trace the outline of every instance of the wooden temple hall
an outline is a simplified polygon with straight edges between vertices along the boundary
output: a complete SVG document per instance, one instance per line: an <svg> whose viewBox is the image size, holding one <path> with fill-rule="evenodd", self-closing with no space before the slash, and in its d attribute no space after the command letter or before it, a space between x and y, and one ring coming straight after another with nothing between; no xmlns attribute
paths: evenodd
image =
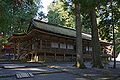
<svg viewBox="0 0 120 80"><path fill-rule="evenodd" d="M56 61L75 61L76 57L76 50L75 52L76 47L75 44L76 46L75 40L76 36L76 32L75 30L62 27L51 24L44 22L39 21L37 20L33 20L32 24L29 27L27 33L23 34L19 33L20 34L12 34L14 35L9 38L9 41L12 43L14 55L15 54L18 56L15 58L19 59L23 59L31 61L36 61L34 62L41 61L49 61L47 62ZM82 32L83 44L83 57L85 61L93 59L92 58L92 52L91 39L91 35L83 33ZM102 41L100 41L102 47L104 47L110 45L109 43Z"/></svg>

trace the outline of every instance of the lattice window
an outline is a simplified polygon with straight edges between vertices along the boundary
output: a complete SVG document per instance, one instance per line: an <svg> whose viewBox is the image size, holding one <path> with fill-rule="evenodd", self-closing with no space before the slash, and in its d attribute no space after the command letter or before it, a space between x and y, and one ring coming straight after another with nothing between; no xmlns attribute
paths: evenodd
<svg viewBox="0 0 120 80"><path fill-rule="evenodd" d="M52 48L59 48L59 47L58 43L52 42L51 45Z"/></svg>
<svg viewBox="0 0 120 80"><path fill-rule="evenodd" d="M87 45L86 47L86 51L89 51L89 47Z"/></svg>
<svg viewBox="0 0 120 80"><path fill-rule="evenodd" d="M67 49L74 49L74 46L70 44L68 44L67 47Z"/></svg>
<svg viewBox="0 0 120 80"><path fill-rule="evenodd" d="M66 49L66 44L64 43L60 43L60 48L65 49Z"/></svg>
<svg viewBox="0 0 120 80"><path fill-rule="evenodd" d="M89 51L92 51L92 47L89 47Z"/></svg>

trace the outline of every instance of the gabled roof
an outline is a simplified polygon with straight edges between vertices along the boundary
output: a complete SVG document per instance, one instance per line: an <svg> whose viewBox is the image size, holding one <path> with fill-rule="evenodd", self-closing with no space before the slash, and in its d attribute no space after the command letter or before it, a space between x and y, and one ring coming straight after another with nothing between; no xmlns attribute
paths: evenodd
<svg viewBox="0 0 120 80"><path fill-rule="evenodd" d="M74 29L72 29L61 26L54 24L52 24L38 20L34 19L33 21L33 25L34 27L31 28L33 29L35 27L35 28L46 31L58 34L64 35L70 37L74 37L75 39L76 35L76 30ZM91 40L92 36L90 34L82 33L82 38L87 40ZM107 40L101 40L100 38L100 42L107 43L107 44L111 44L112 43L105 41Z"/></svg>
<svg viewBox="0 0 120 80"><path fill-rule="evenodd" d="M60 26L53 24L49 24L51 23L44 22L37 20L33 20L32 24L30 25L32 26L29 26L27 33L23 34L25 33L15 34L11 37L12 40L12 37L16 36L16 38L20 37L20 36L24 37L29 35L29 33L31 33L33 31L37 31L42 30L48 32L53 33L57 35L57 34L60 35L67 37L75 38L76 36L76 30L67 28L65 27ZM87 40L91 40L91 35L90 34L82 33L82 38ZM112 44L104 40L100 40L100 42L110 44ZM39 30L36 30L37 29Z"/></svg>
<svg viewBox="0 0 120 80"><path fill-rule="evenodd" d="M76 30L67 28L60 26L56 26L58 25L51 24L44 22L36 20L35 21L34 19L33 24L36 28L40 29L54 33L63 35L71 37L76 37ZM82 38L84 39L91 40L91 35L89 34L82 33Z"/></svg>

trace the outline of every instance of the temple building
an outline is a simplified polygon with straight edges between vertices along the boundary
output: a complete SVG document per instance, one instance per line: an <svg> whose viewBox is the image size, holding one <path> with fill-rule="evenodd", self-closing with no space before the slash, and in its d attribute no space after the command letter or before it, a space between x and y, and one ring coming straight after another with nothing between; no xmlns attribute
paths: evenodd
<svg viewBox="0 0 120 80"><path fill-rule="evenodd" d="M32 24L29 27L27 31L27 33L13 34L14 35L9 38L9 41L13 43L12 47L14 48L13 50L14 54L15 54L19 55L16 57L19 59L25 59L31 61L36 61L34 62L41 61L45 61L49 62L54 61L75 61L76 57L76 31L72 29L67 28L55 25L44 22L42 22L38 20L33 20ZM91 40L91 36L90 34L82 33L83 49L83 55L84 61L88 61L92 59L92 49ZM105 46L109 46L111 44L102 40L100 40L101 47L101 51ZM103 55L102 53L101 55Z"/></svg>

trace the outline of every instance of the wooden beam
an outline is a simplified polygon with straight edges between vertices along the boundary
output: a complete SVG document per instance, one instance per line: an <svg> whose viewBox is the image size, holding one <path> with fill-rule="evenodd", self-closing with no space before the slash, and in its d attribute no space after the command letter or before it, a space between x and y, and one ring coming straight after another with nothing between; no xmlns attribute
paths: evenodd
<svg viewBox="0 0 120 80"><path fill-rule="evenodd" d="M44 61L46 61L46 53L44 53Z"/></svg>

